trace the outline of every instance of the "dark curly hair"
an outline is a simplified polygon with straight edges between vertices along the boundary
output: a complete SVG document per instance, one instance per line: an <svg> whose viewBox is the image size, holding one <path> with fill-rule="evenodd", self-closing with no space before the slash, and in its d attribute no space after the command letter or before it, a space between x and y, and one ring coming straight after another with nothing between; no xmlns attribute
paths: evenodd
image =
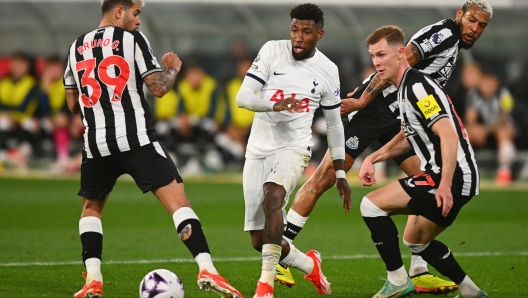
<svg viewBox="0 0 528 298"><path fill-rule="evenodd" d="M323 12L317 5L309 3L301 4L295 7L291 10L290 15L291 19L308 20L313 20L315 24L320 24L321 28L323 28L324 22Z"/></svg>

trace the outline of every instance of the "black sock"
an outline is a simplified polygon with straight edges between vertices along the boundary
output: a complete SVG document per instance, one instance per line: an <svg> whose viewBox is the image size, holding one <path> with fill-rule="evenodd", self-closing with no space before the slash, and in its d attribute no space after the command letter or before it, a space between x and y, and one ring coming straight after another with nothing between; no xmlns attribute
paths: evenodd
<svg viewBox="0 0 528 298"><path fill-rule="evenodd" d="M96 232L83 232L80 236L82 247L82 251L83 263L88 259L93 258L97 258L102 260L102 254L103 234Z"/></svg>
<svg viewBox="0 0 528 298"><path fill-rule="evenodd" d="M292 241L293 241L300 232L302 229L302 227L299 227L295 225L288 221L287 224L286 228L283 235L285 237Z"/></svg>
<svg viewBox="0 0 528 298"><path fill-rule="evenodd" d="M392 219L388 216L383 216L379 217L363 217L364 220L371 232L371 237L381 257L385 263L388 271L395 271L403 266L399 245L398 231Z"/></svg>
<svg viewBox="0 0 528 298"><path fill-rule="evenodd" d="M460 284L463 280L465 278L466 274L455 259L449 248L441 242L436 240L433 240L426 249L419 254L424 260L438 271L438 272L447 277L457 284Z"/></svg>
<svg viewBox="0 0 528 298"><path fill-rule="evenodd" d="M180 234L180 238L195 258L199 253L210 253L210 251L204 234L202 228L200 221L196 219L190 218L192 219L187 219L181 222L177 228L177 232ZM188 238L181 238L184 237L188 236ZM182 234L182 230L184 230Z"/></svg>

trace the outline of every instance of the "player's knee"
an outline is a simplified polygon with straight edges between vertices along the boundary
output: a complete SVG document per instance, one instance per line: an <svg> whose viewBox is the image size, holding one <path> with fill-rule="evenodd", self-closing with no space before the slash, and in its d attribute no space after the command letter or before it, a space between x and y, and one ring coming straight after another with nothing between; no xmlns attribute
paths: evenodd
<svg viewBox="0 0 528 298"><path fill-rule="evenodd" d="M403 242L411 251L418 254L425 250L429 245L431 243L423 244L418 244L407 242L404 238Z"/></svg>
<svg viewBox="0 0 528 298"><path fill-rule="evenodd" d="M375 217L388 216L387 212L384 211L377 206L365 196L365 198L364 196L360 205L360 210L363 217Z"/></svg>

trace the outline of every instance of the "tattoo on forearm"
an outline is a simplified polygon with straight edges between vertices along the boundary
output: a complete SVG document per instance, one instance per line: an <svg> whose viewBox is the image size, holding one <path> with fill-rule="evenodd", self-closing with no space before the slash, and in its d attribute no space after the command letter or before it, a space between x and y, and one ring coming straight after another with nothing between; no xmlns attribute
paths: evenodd
<svg viewBox="0 0 528 298"><path fill-rule="evenodd" d="M372 94L375 94L379 91L374 87L368 86L366 89L366 91Z"/></svg>
<svg viewBox="0 0 528 298"><path fill-rule="evenodd" d="M415 57L418 60L416 61L421 61L421 54L418 48L415 44L412 44L412 52Z"/></svg>
<svg viewBox="0 0 528 298"><path fill-rule="evenodd" d="M176 76L178 72L175 68L170 67L164 72L159 72L155 73L148 77L148 79L144 81L148 88L152 93L156 93L161 92L165 94L173 86Z"/></svg>

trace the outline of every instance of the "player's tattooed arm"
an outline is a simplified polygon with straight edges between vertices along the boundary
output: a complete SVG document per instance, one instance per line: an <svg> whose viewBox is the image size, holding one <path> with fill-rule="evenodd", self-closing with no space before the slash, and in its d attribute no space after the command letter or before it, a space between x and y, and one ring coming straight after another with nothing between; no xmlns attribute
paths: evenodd
<svg viewBox="0 0 528 298"><path fill-rule="evenodd" d="M168 67L164 72L156 72L149 75L145 77L144 81L147 87L151 93L155 96L160 98L164 96L172 87L175 81L178 70L172 67Z"/></svg>
<svg viewBox="0 0 528 298"><path fill-rule="evenodd" d="M390 86L390 82L385 80L381 79L377 73L367 87L359 99L343 99L341 103L341 114L347 114L357 110L363 109L366 106L379 94L386 88ZM349 98L352 94L348 94Z"/></svg>
<svg viewBox="0 0 528 298"><path fill-rule="evenodd" d="M419 48L415 44L411 42L412 43L409 43L405 49L405 51L406 57L411 67L415 65L421 61L422 59L421 53Z"/></svg>
<svg viewBox="0 0 528 298"><path fill-rule="evenodd" d="M78 99L79 97L79 91L76 89L66 89L66 94L67 104L69 109L73 114L77 114L80 113L80 107Z"/></svg>

